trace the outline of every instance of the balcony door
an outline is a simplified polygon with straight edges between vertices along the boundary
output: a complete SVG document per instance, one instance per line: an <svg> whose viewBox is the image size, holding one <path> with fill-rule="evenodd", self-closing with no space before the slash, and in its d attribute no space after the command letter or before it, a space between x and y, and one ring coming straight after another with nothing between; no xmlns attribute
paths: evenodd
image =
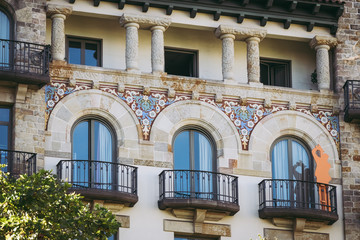
<svg viewBox="0 0 360 240"><path fill-rule="evenodd" d="M287 137L279 140L274 144L272 151L272 178L274 179L273 184L273 197L276 201L274 202L281 206L288 207L293 206L298 207L310 204L313 200L314 196L314 192L311 188L312 184L308 182L314 182L313 160L307 147L300 141L291 137Z"/></svg>
<svg viewBox="0 0 360 240"><path fill-rule="evenodd" d="M213 142L209 136L203 132L198 130L191 129L182 131L175 137L173 152L174 150L174 170L189 170L187 171L175 171L174 187L178 197L185 197L213 199L215 187L214 181L216 181L214 174L211 174L216 170L215 151Z"/></svg>
<svg viewBox="0 0 360 240"><path fill-rule="evenodd" d="M7 40L10 40L10 21L8 15L6 14L0 9L0 44L1 42L0 49L0 69L4 69L5 70L10 67L9 57L10 49L10 42Z"/></svg>
<svg viewBox="0 0 360 240"><path fill-rule="evenodd" d="M73 162L73 186L94 188L105 189L112 189L112 184L115 180L114 167L111 163L114 161L114 135L109 126L103 122L95 119L87 119L78 123L73 130L72 139L72 160L79 160Z"/></svg>

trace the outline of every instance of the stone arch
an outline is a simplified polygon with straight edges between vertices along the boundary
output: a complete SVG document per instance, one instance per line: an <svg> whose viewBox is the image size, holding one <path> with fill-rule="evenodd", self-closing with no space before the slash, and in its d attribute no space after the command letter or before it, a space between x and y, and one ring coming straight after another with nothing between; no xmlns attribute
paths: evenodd
<svg viewBox="0 0 360 240"><path fill-rule="evenodd" d="M128 147L136 148L138 141L142 136L138 120L134 114L125 103L115 96L99 90L85 90L81 91L75 92L65 97L57 103L49 117L45 150L48 151L57 151L68 154L70 159L71 147L71 131L74 124L81 118L85 116L97 116L106 120L112 127L115 132L117 145L117 155L120 159L129 157Z"/></svg>
<svg viewBox="0 0 360 240"><path fill-rule="evenodd" d="M283 136L290 135L298 138L308 145L310 149L313 149L318 143L329 156L328 162L331 164L330 175L333 178L340 179L340 172L339 157L337 147L330 134L315 118L306 114L295 111L287 110L285 111L281 111L267 116L256 125L252 134L249 144L249 150L252 156L251 161L257 162L261 162L262 171L268 172L268 176L271 177L271 168L270 155L271 147L274 141Z"/></svg>
<svg viewBox="0 0 360 240"><path fill-rule="evenodd" d="M241 150L241 143L239 134L234 125L226 115L219 109L207 103L201 101L187 100L183 101L177 102L164 109L155 120L153 124L150 140L155 143L155 154L165 154L167 161L173 163L172 148L172 141L178 129L188 125L195 125L200 127L206 131L211 135L215 142L217 150L217 166L227 168L229 165L229 159L238 159L238 155ZM157 149L163 153L156 153ZM164 146L161 148L156 146Z"/></svg>

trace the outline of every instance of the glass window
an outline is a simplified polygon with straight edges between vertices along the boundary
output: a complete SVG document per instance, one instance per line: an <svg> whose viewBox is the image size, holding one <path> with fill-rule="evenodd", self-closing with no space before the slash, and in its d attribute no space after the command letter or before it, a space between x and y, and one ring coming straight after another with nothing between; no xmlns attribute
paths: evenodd
<svg viewBox="0 0 360 240"><path fill-rule="evenodd" d="M273 181L273 198L277 200L277 204L286 207L297 205L301 203L310 203L314 201L314 191L313 186L310 182L314 182L314 167L313 160L306 145L297 139L290 137L279 139L273 146L271 155L272 161L272 178L278 181Z"/></svg>
<svg viewBox="0 0 360 240"><path fill-rule="evenodd" d="M165 48L165 71L169 74L182 76L197 77L198 77L197 56L197 51L187 50L169 48Z"/></svg>
<svg viewBox="0 0 360 240"><path fill-rule="evenodd" d="M199 130L183 130L176 136L173 147L174 157L174 170L179 170L174 172L174 186L176 194L176 197L185 198L191 198L214 199L216 196L216 177L212 172L216 171L216 164L214 151L215 151L214 145L209 137Z"/></svg>
<svg viewBox="0 0 360 240"><path fill-rule="evenodd" d="M5 167L1 169L7 173L9 164L8 159L8 152L6 151L1 151L2 150L9 150L10 148L11 134L11 110L10 108L0 107L0 159L0 164L4 164L8 166Z"/></svg>
<svg viewBox="0 0 360 240"><path fill-rule="evenodd" d="M1 69L5 69L9 67L10 42L8 41L10 38L10 22L9 18L5 13L0 10L0 58L0 67Z"/></svg>
<svg viewBox="0 0 360 240"><path fill-rule="evenodd" d="M6 108L0 107L0 149L9 149L10 141L10 133L11 135L10 126L10 112L11 114L10 108Z"/></svg>
<svg viewBox="0 0 360 240"><path fill-rule="evenodd" d="M179 133L176 137L174 143L174 169L179 170L192 170L209 171L211 172L215 170L214 151L213 145L208 137L203 133L199 131L195 130L186 130Z"/></svg>
<svg viewBox="0 0 360 240"><path fill-rule="evenodd" d="M97 40L87 39L68 37L67 40L68 49L67 50L67 58L69 63L72 64L78 64L92 66L101 66L101 40Z"/></svg>
<svg viewBox="0 0 360 240"><path fill-rule="evenodd" d="M110 189L114 180L112 171L115 170L111 164L107 164L114 161L115 157L114 144L114 134L107 125L101 121L94 119L88 119L78 123L73 130L72 137L72 159L78 161L74 161L73 172L73 186L99 188L106 189Z"/></svg>
<svg viewBox="0 0 360 240"><path fill-rule="evenodd" d="M291 76L290 78L291 61L287 60L269 59L265 58L261 58L260 61L260 81L265 85L278 86L287 87L291 87Z"/></svg>

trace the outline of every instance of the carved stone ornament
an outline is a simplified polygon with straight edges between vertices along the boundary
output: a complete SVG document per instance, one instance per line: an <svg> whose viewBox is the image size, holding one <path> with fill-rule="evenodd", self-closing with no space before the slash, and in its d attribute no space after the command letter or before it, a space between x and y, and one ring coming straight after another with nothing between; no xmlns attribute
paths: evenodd
<svg viewBox="0 0 360 240"><path fill-rule="evenodd" d="M311 48L315 48L317 46L322 45L326 45L330 47L330 48L334 48L337 44L337 39L333 37L325 36L316 36L311 40L310 44Z"/></svg>
<svg viewBox="0 0 360 240"><path fill-rule="evenodd" d="M121 26L123 26L128 23L135 23L139 24L141 29L149 29L154 26L161 26L165 28L166 29L170 26L171 22L171 19L167 17L162 17L145 15L127 14L123 14L120 18L119 23L120 21Z"/></svg>
<svg viewBox="0 0 360 240"><path fill-rule="evenodd" d="M232 34L235 36L235 40L238 40L243 41L251 37L256 37L260 39L260 41L264 39L268 31L259 29L251 28L240 27L228 25L221 25L215 30L215 34L219 39L221 35L226 34Z"/></svg>
<svg viewBox="0 0 360 240"><path fill-rule="evenodd" d="M71 6L66 6L54 4L47 4L46 10L47 12L47 16L50 17L55 14L61 14L67 16L71 14L73 9Z"/></svg>

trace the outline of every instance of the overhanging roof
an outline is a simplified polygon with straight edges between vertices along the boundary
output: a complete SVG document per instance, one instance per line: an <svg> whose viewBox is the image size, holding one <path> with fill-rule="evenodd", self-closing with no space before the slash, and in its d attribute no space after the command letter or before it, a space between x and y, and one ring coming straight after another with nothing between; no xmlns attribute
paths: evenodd
<svg viewBox="0 0 360 240"><path fill-rule="evenodd" d="M285 30L289 28L291 24L307 25L307 31L312 31L314 26L317 26L329 28L332 34L336 34L338 18L342 15L344 7L342 2L338 0L94 0L94 6L99 6L100 1L117 3L119 9L123 9L125 4L142 6L142 12L147 12L149 7L153 7L165 9L167 15L171 15L174 10L188 11L190 18L195 18L197 13L205 13L212 14L215 21L219 20L220 16L231 16L237 18L237 23L242 23L243 19L246 18L259 20L260 26L265 26L268 21L280 22L283 23ZM69 0L70 3L75 3L76 0Z"/></svg>

